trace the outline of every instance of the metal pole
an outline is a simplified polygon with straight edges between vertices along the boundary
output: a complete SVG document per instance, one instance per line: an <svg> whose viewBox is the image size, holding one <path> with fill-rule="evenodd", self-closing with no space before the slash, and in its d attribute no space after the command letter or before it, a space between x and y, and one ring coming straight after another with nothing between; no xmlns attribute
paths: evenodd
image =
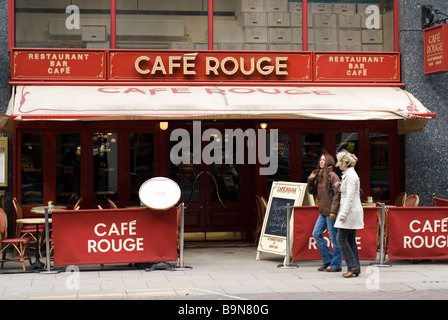
<svg viewBox="0 0 448 320"><path fill-rule="evenodd" d="M380 236L380 259L379 263L374 264L374 266L381 267L390 267L390 265L388 264L384 264L385 257L384 252L384 238L385 218L385 204L383 203L381 203L381 217Z"/></svg>
<svg viewBox="0 0 448 320"><path fill-rule="evenodd" d="M177 264L177 266L172 269L177 271L188 270L192 269L192 267L186 266L185 267L184 260L184 215L185 207L183 202L181 205L180 224L180 228L179 253L179 260Z"/></svg>
<svg viewBox="0 0 448 320"><path fill-rule="evenodd" d="M286 210L286 254L283 265L278 265L279 268L283 268L290 269L298 268L298 266L296 265L291 264L290 251L290 215L291 217L290 210L290 203L287 203Z"/></svg>
<svg viewBox="0 0 448 320"><path fill-rule="evenodd" d="M40 271L40 273L48 274L52 274L60 272L57 270L51 270L50 263L50 249L49 230L49 214L48 207L44 207L45 219L45 227L46 247L46 262L47 270Z"/></svg>
<svg viewBox="0 0 448 320"><path fill-rule="evenodd" d="M183 268L184 266L184 203L182 203L181 206L181 213L180 222L181 226L180 235L180 264Z"/></svg>

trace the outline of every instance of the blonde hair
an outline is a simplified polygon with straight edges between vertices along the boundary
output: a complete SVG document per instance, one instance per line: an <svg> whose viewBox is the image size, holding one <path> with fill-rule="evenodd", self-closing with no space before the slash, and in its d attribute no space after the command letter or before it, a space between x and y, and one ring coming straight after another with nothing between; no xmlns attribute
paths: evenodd
<svg viewBox="0 0 448 320"><path fill-rule="evenodd" d="M346 163L348 167L354 167L358 161L358 159L355 155L351 153L346 150L341 150L343 151L338 152L336 156L338 162L337 165L338 166L343 162L345 162Z"/></svg>

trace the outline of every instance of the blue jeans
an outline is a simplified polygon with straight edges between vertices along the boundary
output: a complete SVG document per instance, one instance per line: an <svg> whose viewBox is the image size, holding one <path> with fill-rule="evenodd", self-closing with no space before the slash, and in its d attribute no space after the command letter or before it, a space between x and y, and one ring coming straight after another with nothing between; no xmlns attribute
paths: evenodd
<svg viewBox="0 0 448 320"><path fill-rule="evenodd" d="M331 220L329 215L327 216L318 214L320 215L317 220L312 234L315 240L317 245L324 264L329 263L331 268L338 269L342 269L342 255L341 251L337 242L338 229L334 227L335 220ZM326 241L323 236L323 234L326 229L328 229L329 236L333 247L333 252L328 248Z"/></svg>
<svg viewBox="0 0 448 320"><path fill-rule="evenodd" d="M344 229L340 228L337 238L337 241L340 247L347 265L348 271L353 271L359 269L360 265L358 251L358 246L356 243L356 229Z"/></svg>

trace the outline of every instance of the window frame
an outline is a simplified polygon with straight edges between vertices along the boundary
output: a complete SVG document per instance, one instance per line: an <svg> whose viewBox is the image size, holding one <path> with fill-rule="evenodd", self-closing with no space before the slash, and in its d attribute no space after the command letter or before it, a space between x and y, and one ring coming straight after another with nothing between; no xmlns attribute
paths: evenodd
<svg viewBox="0 0 448 320"><path fill-rule="evenodd" d="M10 0L8 3L9 18L8 23L9 42L8 44L10 52L12 48L15 48L15 0ZM116 49L117 11L116 0L110 0L111 37L110 42L110 49ZM213 45L214 41L213 36L214 11L213 0L208 0L208 50L213 51ZM394 36L394 51L399 52L399 32L398 28L399 22L399 15L398 11L399 5L399 0L393 0L394 6L394 28L393 32ZM302 10L303 24L302 33L303 31L302 44L302 51L308 51L308 10ZM303 9L308 7L308 0L302 0Z"/></svg>

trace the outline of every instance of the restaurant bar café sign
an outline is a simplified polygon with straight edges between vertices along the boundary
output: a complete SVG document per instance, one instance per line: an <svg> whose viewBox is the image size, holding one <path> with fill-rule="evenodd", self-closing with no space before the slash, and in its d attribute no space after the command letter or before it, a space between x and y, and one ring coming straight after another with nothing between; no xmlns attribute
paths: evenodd
<svg viewBox="0 0 448 320"><path fill-rule="evenodd" d="M42 49L28 50L14 49L11 58L11 80L24 81L62 81L66 80L77 81L139 82L146 81L194 82L237 81L252 81L321 82L400 82L399 53L329 52L280 52L218 51L214 52L206 51L192 52L188 51L108 50L50 50Z"/></svg>

